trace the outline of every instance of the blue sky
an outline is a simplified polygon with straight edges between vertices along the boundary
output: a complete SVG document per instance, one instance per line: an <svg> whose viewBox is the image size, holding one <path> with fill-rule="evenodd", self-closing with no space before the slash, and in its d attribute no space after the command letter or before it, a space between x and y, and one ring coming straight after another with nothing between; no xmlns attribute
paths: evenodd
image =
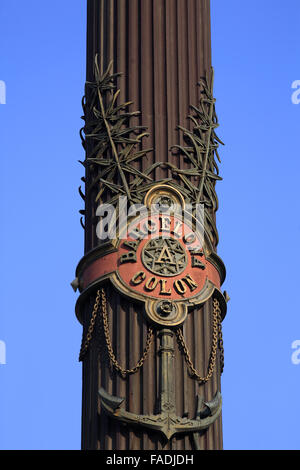
<svg viewBox="0 0 300 470"><path fill-rule="evenodd" d="M85 2L61 1L42 2L31 0L24 2L2 0L0 7L0 79L6 83L6 104L0 104L1 143L1 207L2 229L0 233L2 296L0 322L0 339L6 343L6 365L0 364L0 449L79 449L81 418L81 366L77 361L81 338L81 328L74 315L75 295L68 284L74 277L74 269L83 252L83 232L80 226L78 210L83 207L77 191L82 173L78 160L84 157L78 133L81 123L81 105L85 76L85 45L86 13ZM212 0L212 39L217 109L220 124L219 135L226 145L222 150L221 174L224 179L217 187L220 203L217 221L220 235L219 253L228 268L224 286L231 298L224 323L225 369L222 380L224 449L300 449L299 433L300 403L300 366L292 363L292 342L300 338L300 309L298 303L300 257L298 248L300 229L298 204L299 198L299 137L300 106L292 103L292 82L300 80L299 59L300 30L299 25L300 4L298 0L250 0Z"/></svg>

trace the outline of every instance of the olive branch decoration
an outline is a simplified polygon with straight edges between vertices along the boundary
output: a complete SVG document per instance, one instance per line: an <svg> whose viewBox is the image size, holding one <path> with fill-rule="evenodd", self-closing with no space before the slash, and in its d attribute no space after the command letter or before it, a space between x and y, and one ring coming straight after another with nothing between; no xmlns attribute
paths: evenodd
<svg viewBox="0 0 300 470"><path fill-rule="evenodd" d="M87 92L89 96L89 104L83 97L83 105L85 125L81 130L80 134L84 148L90 143L91 150L85 162L80 162L85 166L98 165L99 169L97 176L89 185L88 193L98 184L99 188L96 198L96 202L100 202L105 190L110 193L109 203L116 204L120 195L125 195L130 203L136 203L140 200L137 196L137 186L140 181L152 181L151 177L137 169L131 164L154 149L139 150L142 139L149 135L145 130L145 126L130 126L130 120L139 115L140 111L126 112L127 108L131 105L131 101L118 105L117 101L121 90L115 91L114 81L121 73L111 73L112 61L102 76L100 72L96 55L95 60L95 81L86 83ZM131 174L134 178L130 181Z"/></svg>
<svg viewBox="0 0 300 470"><path fill-rule="evenodd" d="M199 107L192 105L190 106L192 113L188 115L188 119L192 122L193 126L192 131L179 125L178 129L182 132L186 146L176 145L172 148L177 148L184 157L190 162L191 166L189 170L181 170L184 175L191 177L187 182L186 178L184 181L189 190L189 201L192 205L194 210L196 204L204 203L205 211L205 222L207 231L211 236L214 234L216 238L216 245L218 242L218 234L213 215L218 210L218 200L215 188L216 180L223 180L219 175L219 169L215 159L217 157L218 162L221 162L218 151L219 144L224 145L217 135L215 129L219 126L215 108L215 100L213 94L214 71L212 67L210 76L206 75L206 80L202 79L197 83L201 88L201 93ZM192 183L193 176L197 183Z"/></svg>
<svg viewBox="0 0 300 470"><path fill-rule="evenodd" d="M133 164L153 150L152 148L141 150L141 142L148 134L145 126L135 126L130 123L131 119L139 115L139 111L128 111L131 101L118 105L120 90L116 90L115 82L120 73L111 73L112 65L111 61L104 74L100 73L97 56L96 55L94 70L95 81L86 83L86 94L82 101L85 125L80 131L83 147L89 149L87 159L82 164L86 167L98 165L97 175L89 183L85 197L79 186L79 193L84 200L95 187L98 191L94 202L100 202L104 199L112 204L118 205L120 195L127 196L129 203L133 204L142 202L144 194L151 188L154 183L170 184L181 192L187 202L191 204L194 212L197 204L202 203L205 208L205 225L212 241L214 237L218 243L218 236L213 214L218 208L218 200L215 190L215 182L221 179L215 157L220 162L218 151L219 144L223 144L214 131L219 126L215 110L215 100L213 96L213 72L204 80L200 80L198 84L201 88L199 107L191 105L191 113L187 116L192 124L191 130L179 125L178 130L182 132L185 145L174 145L184 159L190 163L190 169L181 169L169 162L155 162L143 171L138 170ZM162 167L169 169L170 177L158 181L154 179L155 168ZM79 211L83 216L86 211ZM81 178L84 183L86 178Z"/></svg>

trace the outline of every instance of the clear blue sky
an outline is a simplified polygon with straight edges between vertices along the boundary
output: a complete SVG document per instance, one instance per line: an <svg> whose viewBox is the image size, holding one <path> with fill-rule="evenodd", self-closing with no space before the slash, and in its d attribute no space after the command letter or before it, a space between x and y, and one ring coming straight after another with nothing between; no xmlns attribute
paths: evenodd
<svg viewBox="0 0 300 470"><path fill-rule="evenodd" d="M6 83L6 104L0 104L1 198L1 293L0 340L5 341L7 352L7 364L0 364L0 449L79 449L81 420L81 366L77 361L81 338L81 328L74 316L75 295L68 284L74 277L74 269L83 252L83 232L79 224L78 210L83 207L77 191L83 171L77 160L84 158L78 133L81 123L81 105L85 76L85 56L86 2L69 0L45 2L30 0L25 2L2 0L0 7L0 79ZM219 135L226 144L222 151L221 175L225 178L217 187L220 203L218 225L220 236L219 253L228 268L224 286L231 297L224 325L225 362L222 384L223 402L224 449L300 449L299 427L300 411L300 365L291 364L292 342L300 338L299 277L299 139L300 105L291 104L292 82L300 80L299 57L300 35L299 22L300 0L227 0L212 0L212 38L217 108L220 124Z"/></svg>

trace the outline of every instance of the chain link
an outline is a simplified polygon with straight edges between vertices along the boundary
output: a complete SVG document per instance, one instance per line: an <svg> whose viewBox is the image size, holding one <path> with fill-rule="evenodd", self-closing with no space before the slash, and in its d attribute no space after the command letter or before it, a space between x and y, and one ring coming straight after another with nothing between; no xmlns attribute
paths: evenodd
<svg viewBox="0 0 300 470"><path fill-rule="evenodd" d="M220 353L220 374L222 374L224 369L224 348L222 331L222 327L221 310L218 302L218 307L216 304L216 308L218 311L218 346Z"/></svg>
<svg viewBox="0 0 300 470"><path fill-rule="evenodd" d="M130 369L125 369L119 364L113 351L112 345L110 337L108 318L107 309L107 303L106 294L103 288L101 291L102 296L101 303L101 309L103 329L107 350L110 360L114 368L123 376L125 376L136 373L143 365L148 355L152 341L153 337L153 330L150 326L148 329L146 343L144 351L142 356L135 366Z"/></svg>
<svg viewBox="0 0 300 470"><path fill-rule="evenodd" d="M100 290L97 291L97 292L95 301L88 330L85 340L85 342L82 338L82 343L79 356L79 361L82 361L89 347L92 337L99 307L100 299Z"/></svg>
<svg viewBox="0 0 300 470"><path fill-rule="evenodd" d="M177 339L182 350L184 354L186 362L193 376L200 382L205 383L212 377L214 370L216 362L218 343L221 345L222 338L220 330L221 318L221 312L218 300L214 298L213 303L213 325L212 342L211 353L209 363L207 376L203 377L198 373L194 366L188 349L184 338L182 332L181 328L178 328L176 332Z"/></svg>
<svg viewBox="0 0 300 470"><path fill-rule="evenodd" d="M142 356L134 367L130 369L125 369L119 364L113 351L110 336L107 309L107 301L104 289L97 291L96 297L86 338L82 342L78 361L82 361L90 345L94 329L100 302L101 299L101 313L103 329L106 346L110 361L115 369L123 376L136 373L143 365L148 355L153 338L153 330L150 326L148 329L145 348ZM176 334L178 342L184 354L187 363L193 376L199 381L205 383L212 377L216 362L217 349L219 346L220 354L220 373L222 374L224 367L224 349L222 332L221 311L218 299L213 299L213 322L212 345L207 375L203 377L198 373L194 366L182 332L181 327L177 329Z"/></svg>

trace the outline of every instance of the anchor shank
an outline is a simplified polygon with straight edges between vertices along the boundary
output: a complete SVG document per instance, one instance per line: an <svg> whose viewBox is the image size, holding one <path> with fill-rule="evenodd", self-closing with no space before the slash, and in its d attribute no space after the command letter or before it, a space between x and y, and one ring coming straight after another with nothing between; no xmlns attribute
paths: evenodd
<svg viewBox="0 0 300 470"><path fill-rule="evenodd" d="M160 398L160 413L170 413L175 412L175 380L174 357L174 332L170 329L161 329L158 334L160 341L160 346L158 352L160 359L159 376Z"/></svg>

